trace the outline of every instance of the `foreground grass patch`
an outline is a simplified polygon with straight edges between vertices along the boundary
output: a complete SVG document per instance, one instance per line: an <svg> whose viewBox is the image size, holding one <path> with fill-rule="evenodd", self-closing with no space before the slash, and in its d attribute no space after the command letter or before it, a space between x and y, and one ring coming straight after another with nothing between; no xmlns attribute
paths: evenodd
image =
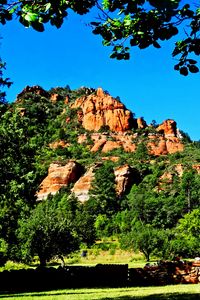
<svg viewBox="0 0 200 300"><path fill-rule="evenodd" d="M118 300L132 300L130 299L140 300L144 299L145 300L200 300L200 285L170 285L172 286L152 287L123 288L112 288L80 289L72 289L52 291L46 292L14 294L5 295L7 294L1 294L0 297L5 300L9 299L16 300L80 300L93 300L97 299L106 300L113 299Z"/></svg>

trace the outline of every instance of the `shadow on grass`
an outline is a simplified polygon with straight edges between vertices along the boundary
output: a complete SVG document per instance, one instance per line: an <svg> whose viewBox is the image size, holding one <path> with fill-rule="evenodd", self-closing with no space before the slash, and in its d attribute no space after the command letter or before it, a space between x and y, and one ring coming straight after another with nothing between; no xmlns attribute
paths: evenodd
<svg viewBox="0 0 200 300"><path fill-rule="evenodd" d="M200 293L198 294L182 293L166 293L164 294L159 294L143 296L127 296L107 297L99 298L99 300L200 300ZM36 298L43 297L53 296L56 297L63 296L73 296L78 295L76 296L84 295L88 295L88 299L95 299L91 297L96 295L102 293L102 291L94 290L93 291L89 291L83 292L85 291L75 292L72 291L60 293L57 292L48 294L49 293L41 293L43 292L37 293L29 293L9 294L0 294L0 298L10 298L27 297L25 298L32 297L38 297Z"/></svg>
<svg viewBox="0 0 200 300"><path fill-rule="evenodd" d="M108 297L99 299L100 300L200 300L200 294L183 294L169 293L167 294L160 294L144 296L123 296L111 298Z"/></svg>

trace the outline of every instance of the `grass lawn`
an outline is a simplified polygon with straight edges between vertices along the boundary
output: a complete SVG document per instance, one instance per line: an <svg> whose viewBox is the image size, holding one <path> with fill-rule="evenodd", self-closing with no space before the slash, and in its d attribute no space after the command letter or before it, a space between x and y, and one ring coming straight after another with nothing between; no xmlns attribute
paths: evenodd
<svg viewBox="0 0 200 300"><path fill-rule="evenodd" d="M7 294L0 294L0 298L4 300L10 299L15 300L79 300L93 300L97 299L106 300L112 299L125 300L132 300L130 299L140 300L144 299L145 300L200 300L200 285L198 284L196 285L176 285L156 287L150 287L118 288L101 288L93 289L95 288L87 289L72 289L51 291L47 292L14 294L5 295Z"/></svg>

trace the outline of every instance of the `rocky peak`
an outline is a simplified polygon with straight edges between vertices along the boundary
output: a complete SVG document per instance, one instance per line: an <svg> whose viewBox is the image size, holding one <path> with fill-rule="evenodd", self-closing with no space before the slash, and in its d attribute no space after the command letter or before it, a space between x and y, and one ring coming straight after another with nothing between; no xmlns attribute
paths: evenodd
<svg viewBox="0 0 200 300"><path fill-rule="evenodd" d="M98 88L96 93L97 97L105 97L105 94L102 88Z"/></svg>
<svg viewBox="0 0 200 300"><path fill-rule="evenodd" d="M119 101L103 91L101 88L97 88L96 94L92 94L87 96L79 97L72 106L72 108L80 109L79 114L80 115L79 120L85 129L91 131L97 131L101 128L105 126L109 127L111 131L119 132L123 132L131 129L133 121L132 113Z"/></svg>
<svg viewBox="0 0 200 300"><path fill-rule="evenodd" d="M141 118L137 118L137 128L142 129L146 128L147 126L147 124L143 117L139 117Z"/></svg>
<svg viewBox="0 0 200 300"><path fill-rule="evenodd" d="M161 124L157 127L157 131L164 134L165 137L170 137L168 136L176 137L177 135L177 128L176 123L175 121L171 119L168 119L166 120Z"/></svg>
<svg viewBox="0 0 200 300"><path fill-rule="evenodd" d="M26 86L22 91L22 92L17 95L17 99L16 101L20 100L22 98L28 93L30 93L49 98L49 93L43 89L43 88L38 85L35 86Z"/></svg>

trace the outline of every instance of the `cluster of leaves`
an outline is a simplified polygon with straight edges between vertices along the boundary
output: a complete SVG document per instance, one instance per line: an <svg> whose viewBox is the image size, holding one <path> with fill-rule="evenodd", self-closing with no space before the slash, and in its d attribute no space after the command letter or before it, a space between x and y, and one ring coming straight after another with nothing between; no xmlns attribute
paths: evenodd
<svg viewBox="0 0 200 300"><path fill-rule="evenodd" d="M21 24L26 27L32 26L36 30L40 32L45 30L44 24L50 22L50 24L59 28L62 26L64 20L68 15L68 11L71 10L78 14L82 15L88 13L95 6L98 14L98 20L90 23L93 29L93 33L100 35L103 39L103 45L108 46L112 46L113 50L110 56L112 58L128 60L130 56L130 47L139 47L139 49L144 49L152 45L156 48L161 48L161 42L170 39L178 34L179 30L183 32L186 38L176 42L172 57L178 56L179 61L174 68L181 74L187 76L189 72L194 73L200 71L196 65L197 61L190 57L188 58L189 55L196 56L200 55L200 41L199 37L200 23L200 11L199 4L193 4L187 3L183 5L181 0L167 0L163 1L155 0L139 0L133 1L125 0L121 1L115 0L105 0L101 1L91 0L72 1L60 0L55 2L54 0L42 0L32 2L28 0L21 0L16 2L4 0L0 5L0 23L5 24L16 15Z"/></svg>
<svg viewBox="0 0 200 300"><path fill-rule="evenodd" d="M5 69L6 65L2 60L0 57L0 107L1 105L0 109L2 109L2 104L6 102L6 98L5 100L6 93L1 90L6 87L9 88L12 84L12 83L9 78L4 78L3 76L3 72Z"/></svg>
<svg viewBox="0 0 200 300"><path fill-rule="evenodd" d="M99 7L102 13L99 21L91 23L94 28L92 33L102 35L104 46L113 46L113 51L110 56L111 58L124 59L129 59L130 55L130 47L138 47L142 49L146 48L152 45L156 48L161 48L161 42L170 39L179 33L179 29L187 28L188 33L186 33L187 37L186 39L176 42L172 56L174 57L180 54L179 63L175 65L175 70L177 70L183 75L187 75L188 71L192 73L198 72L197 62L193 59L188 58L189 53L190 54L200 55L199 39L198 36L200 27L199 6L191 8L190 4L186 4L181 7L181 1L177 0L155 1L156 0L144 1L122 1L104 0L102 6L99 3ZM126 46L128 41L130 46Z"/></svg>
<svg viewBox="0 0 200 300"><path fill-rule="evenodd" d="M30 216L19 220L18 239L21 246L20 249L19 258L25 261L29 261L36 255L38 255L41 266L45 266L47 261L56 256L62 258L62 255L66 255L78 249L80 244L80 240L77 233L75 220L78 207L78 202L72 198L71 200L66 190L65 193L61 192L56 196L54 198L50 196L44 201L40 203L30 212Z"/></svg>
<svg viewBox="0 0 200 300"><path fill-rule="evenodd" d="M61 0L57 1L56 2L52 0L47 2L46 0L36 1L33 3L27 0L21 0L16 2L12 1L5 1L7 0L1 2L0 9L0 17L1 17L0 21L2 24L6 24L6 22L12 20L13 16L17 16L19 18L19 22L26 27L32 26L36 30L40 32L44 31L44 23L50 22L50 24L59 28L60 28L63 23L64 18L68 15L68 10L71 9L75 12L79 14L85 14L94 6L95 2L94 0L69 1L65 1Z"/></svg>

